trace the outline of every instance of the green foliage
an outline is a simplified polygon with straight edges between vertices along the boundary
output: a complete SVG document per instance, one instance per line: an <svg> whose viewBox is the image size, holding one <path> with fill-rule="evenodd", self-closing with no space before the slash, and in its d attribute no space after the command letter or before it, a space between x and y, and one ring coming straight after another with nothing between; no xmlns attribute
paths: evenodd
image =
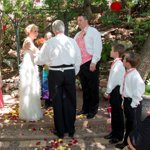
<svg viewBox="0 0 150 150"><path fill-rule="evenodd" d="M12 14L16 16L14 17L21 17L21 15L27 11L31 10L33 7L33 1L29 0L23 0L25 1L19 0L14 1L16 0L12 1L13 0L2 0L3 2L3 8L5 13L8 14Z"/></svg>
<svg viewBox="0 0 150 150"><path fill-rule="evenodd" d="M116 25L120 23L122 21L120 21L116 12L111 12L109 9L108 12L107 10L101 18L102 25L103 24L108 26L111 25Z"/></svg>
<svg viewBox="0 0 150 150"><path fill-rule="evenodd" d="M146 39L147 38L146 33L148 33L150 29L150 20L146 20L144 21L141 19L142 20L138 19L134 19L133 30L135 37L134 35L135 39L139 45L143 45ZM146 34L143 34L144 33Z"/></svg>
<svg viewBox="0 0 150 150"><path fill-rule="evenodd" d="M103 62L106 62L110 57L111 46L111 42L109 41L108 41L104 43L103 46L102 54L101 59Z"/></svg>
<svg viewBox="0 0 150 150"><path fill-rule="evenodd" d="M137 3L138 5L139 0L127 0L126 3L130 9L131 8L134 7Z"/></svg>
<svg viewBox="0 0 150 150"><path fill-rule="evenodd" d="M145 93L143 94L147 95L150 95L150 85L146 85L145 89Z"/></svg>

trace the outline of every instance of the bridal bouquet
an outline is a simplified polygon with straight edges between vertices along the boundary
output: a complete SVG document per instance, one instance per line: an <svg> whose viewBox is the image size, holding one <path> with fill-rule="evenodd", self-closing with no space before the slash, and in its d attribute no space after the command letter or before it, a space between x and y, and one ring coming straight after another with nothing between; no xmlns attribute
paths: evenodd
<svg viewBox="0 0 150 150"><path fill-rule="evenodd" d="M44 44L45 40L44 38L38 38L35 42L38 47L40 47Z"/></svg>

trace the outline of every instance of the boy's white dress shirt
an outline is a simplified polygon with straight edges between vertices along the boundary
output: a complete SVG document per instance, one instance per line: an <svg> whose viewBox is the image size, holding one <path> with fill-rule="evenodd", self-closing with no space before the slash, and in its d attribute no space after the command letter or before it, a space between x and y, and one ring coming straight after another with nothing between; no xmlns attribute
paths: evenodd
<svg viewBox="0 0 150 150"><path fill-rule="evenodd" d="M121 60L119 59L121 58L117 58L113 61L112 65L113 64L111 67L108 80L106 92L108 94L110 94L115 87L119 85L120 86L123 80L123 78L125 73L125 69Z"/></svg>
<svg viewBox="0 0 150 150"><path fill-rule="evenodd" d="M144 94L145 90L145 84L139 73L135 68L134 70L127 74L126 78L125 76L124 89L124 93L123 90L123 81L121 85L120 91L121 95L123 92L124 94L123 93L124 97L128 97L132 98L131 107L133 108L137 107L137 106L140 102L142 99L142 95ZM129 69L127 72L130 71Z"/></svg>

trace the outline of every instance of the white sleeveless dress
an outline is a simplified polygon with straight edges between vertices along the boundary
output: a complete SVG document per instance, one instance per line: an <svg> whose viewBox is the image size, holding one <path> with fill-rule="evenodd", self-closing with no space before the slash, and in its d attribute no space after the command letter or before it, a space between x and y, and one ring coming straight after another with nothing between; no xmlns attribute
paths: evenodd
<svg viewBox="0 0 150 150"><path fill-rule="evenodd" d="M34 55L32 54L34 54L32 50L25 50L23 60L20 66L20 78L19 97L19 118L28 121L36 121L42 118L43 116L43 114L41 108L41 103L40 96L41 98L40 82L39 77L38 66L35 65L33 61ZM31 40L31 44L33 44L32 42ZM29 38L28 40L30 40Z"/></svg>

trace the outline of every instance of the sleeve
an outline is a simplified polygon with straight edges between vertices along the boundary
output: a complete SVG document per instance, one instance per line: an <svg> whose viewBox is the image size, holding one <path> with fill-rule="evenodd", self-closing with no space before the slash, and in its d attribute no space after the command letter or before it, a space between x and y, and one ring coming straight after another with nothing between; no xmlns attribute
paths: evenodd
<svg viewBox="0 0 150 150"><path fill-rule="evenodd" d="M116 86L121 85L121 81L122 82L125 71L125 69L121 63L116 63L118 64L115 64L113 68L110 72L108 81L107 86L106 93L110 94L112 91Z"/></svg>
<svg viewBox="0 0 150 150"><path fill-rule="evenodd" d="M48 42L45 42L41 48L41 51L40 49L39 54L38 52L34 60L35 64L40 65L48 64L49 63L50 53L49 55L50 47Z"/></svg>
<svg viewBox="0 0 150 150"><path fill-rule="evenodd" d="M34 45L33 41L28 38L26 38L23 44L23 50L30 50L34 53L38 53L39 51L39 49Z"/></svg>
<svg viewBox="0 0 150 150"><path fill-rule="evenodd" d="M101 57L102 47L102 43L101 36L100 32L99 32L95 29L96 30L92 30L94 31L93 36L93 49L94 53L93 51L92 63L97 64L97 63L100 59Z"/></svg>
<svg viewBox="0 0 150 150"><path fill-rule="evenodd" d="M79 48L75 40L74 41L74 45L76 53L75 58L75 74L77 75L80 69L81 61L81 53Z"/></svg>
<svg viewBox="0 0 150 150"><path fill-rule="evenodd" d="M23 47L22 45L23 50L29 50L31 46L31 43L29 39L27 38L26 38L23 43Z"/></svg>
<svg viewBox="0 0 150 150"><path fill-rule="evenodd" d="M133 108L137 107L137 106L142 99L142 95L144 94L145 90L145 84L141 77L140 76L139 74L138 76L134 76L132 83L133 86L132 87L133 90L132 99L131 107Z"/></svg>

